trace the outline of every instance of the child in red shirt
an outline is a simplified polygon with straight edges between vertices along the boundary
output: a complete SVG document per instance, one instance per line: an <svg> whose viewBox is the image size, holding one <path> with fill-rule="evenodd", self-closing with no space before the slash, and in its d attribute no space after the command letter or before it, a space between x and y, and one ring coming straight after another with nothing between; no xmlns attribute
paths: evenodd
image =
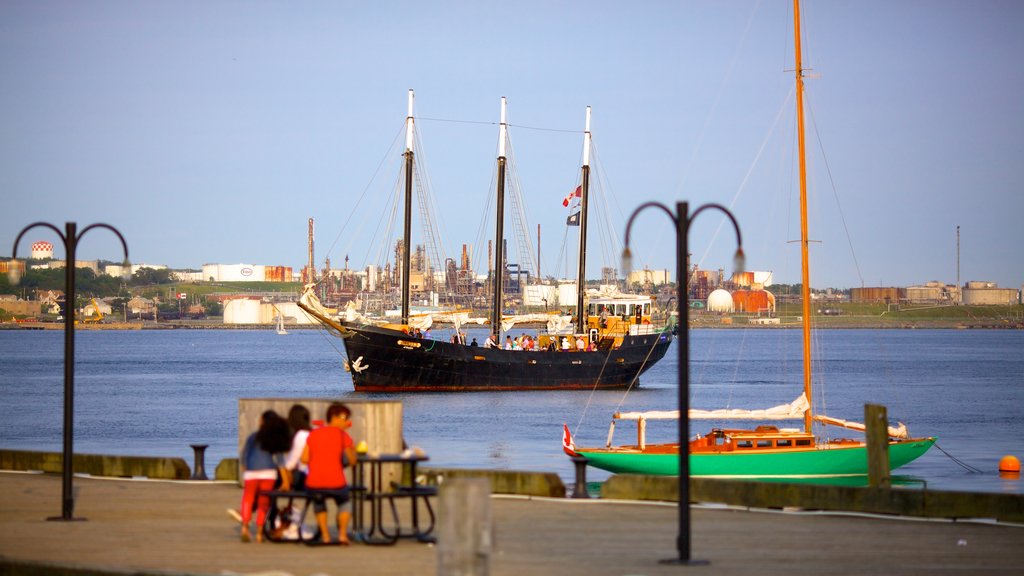
<svg viewBox="0 0 1024 576"><path fill-rule="evenodd" d="M317 490L329 490L337 492L330 495L338 507L337 524L340 545L349 545L347 529L351 514L351 505L348 496L344 465L356 465L356 453L353 440L345 430L352 425L350 418L351 410L342 403L333 403L328 408L326 417L327 425L310 432L301 458L302 462L308 464L309 471L306 480L306 488L311 494L315 514L323 543L330 543L330 537L327 526L327 512L324 494L317 494Z"/></svg>

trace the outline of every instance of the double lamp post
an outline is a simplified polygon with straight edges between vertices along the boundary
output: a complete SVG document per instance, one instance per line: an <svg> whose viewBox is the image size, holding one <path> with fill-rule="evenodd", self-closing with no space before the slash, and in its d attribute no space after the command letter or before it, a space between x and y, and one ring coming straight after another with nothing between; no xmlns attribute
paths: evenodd
<svg viewBox="0 0 1024 576"><path fill-rule="evenodd" d="M689 479L690 475L688 452L689 428L689 357L688 284L689 272L687 268L688 244L688 233L690 225L701 212L714 209L722 212L731 222L735 230L737 245L734 264L736 272L743 272L744 259L740 229L736 219L726 207L714 203L702 205L690 215L688 202L677 202L675 212L663 204L656 202L647 202L636 209L628 220L625 235L625 246L622 257L622 267L626 276L630 273L632 256L629 248L631 227L638 214L648 208L659 208L672 220L676 230L676 276L678 320L681 324L678 342L679 355L678 368L678 392L679 414L678 424L679 446L679 486L678 490L679 528L677 539L678 557L662 560L661 563L670 564L696 565L709 564L704 560L695 560L691 558Z"/></svg>
<svg viewBox="0 0 1024 576"><path fill-rule="evenodd" d="M115 228L107 224L100 223L90 225L78 232L76 222L67 222L63 233L54 225L44 222L36 222L22 229L15 240L9 270L9 279L12 285L16 284L20 281L19 270L16 263L18 245L23 236L30 230L37 227L45 227L55 232L64 244L66 253L65 272L64 357L64 403L62 481L62 513L60 517L52 517L47 520L81 520L73 517L74 501L72 491L73 451L74 356L75 311L75 265L77 244L85 233L95 228L105 228L113 232L121 241L124 251L123 275L130 273L127 244L121 233Z"/></svg>

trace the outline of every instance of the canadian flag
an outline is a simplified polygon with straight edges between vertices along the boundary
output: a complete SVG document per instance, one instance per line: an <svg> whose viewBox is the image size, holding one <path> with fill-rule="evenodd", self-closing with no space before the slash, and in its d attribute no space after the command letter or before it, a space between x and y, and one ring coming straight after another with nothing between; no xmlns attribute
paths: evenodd
<svg viewBox="0 0 1024 576"><path fill-rule="evenodd" d="M574 442L570 431L567 424L563 424L563 437L562 441L563 447L563 451L570 456L580 456L575 450Z"/></svg>
<svg viewBox="0 0 1024 576"><path fill-rule="evenodd" d="M577 186L577 188L563 199L563 206L568 207L573 197L581 197L582 191L581 186Z"/></svg>

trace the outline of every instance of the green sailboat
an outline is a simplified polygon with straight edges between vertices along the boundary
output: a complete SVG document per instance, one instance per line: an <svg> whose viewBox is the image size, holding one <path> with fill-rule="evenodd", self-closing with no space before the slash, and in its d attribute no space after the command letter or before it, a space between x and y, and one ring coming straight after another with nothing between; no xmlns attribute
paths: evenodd
<svg viewBox="0 0 1024 576"><path fill-rule="evenodd" d="M862 439L831 439L820 442L811 431L813 422L863 431L864 425L812 413L812 395L809 270L806 166L799 0L794 0L795 69L800 189L800 199L803 348L803 394L791 403L763 410L689 410L689 419L749 420L766 421L803 420L803 428L780 428L772 424L763 424L751 429L714 428L706 435L699 434L688 441L689 469L692 476L761 477L787 478L867 475L868 469L867 446ZM615 412L605 447L576 448L568 426L564 426L563 449L568 455L587 457L589 465L616 473L679 475L680 443L646 444L646 421L656 419L679 419L679 411ZM891 470L900 467L923 455L936 441L935 437L910 438L902 424L897 428L889 427L889 462ZM612 446L613 434L618 420L632 420L637 422L637 444Z"/></svg>

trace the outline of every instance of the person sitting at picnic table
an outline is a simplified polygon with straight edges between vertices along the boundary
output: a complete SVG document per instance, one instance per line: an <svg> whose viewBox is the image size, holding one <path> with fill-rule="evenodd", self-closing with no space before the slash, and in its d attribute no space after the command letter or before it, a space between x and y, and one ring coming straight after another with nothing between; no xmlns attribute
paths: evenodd
<svg viewBox="0 0 1024 576"><path fill-rule="evenodd" d="M338 510L336 520L339 544L345 546L349 545L348 526L351 516L351 504L348 496L347 483L344 470L345 465L355 465L357 460L355 445L351 437L346 431L351 425L349 408L342 403L333 403L327 408L326 425L310 432L301 460L309 465L309 473L306 479L306 489L312 499L315 514L323 543L328 545L331 541L327 523L327 510L324 493L318 492L328 490L332 492L329 496L335 501Z"/></svg>
<svg viewBox="0 0 1024 576"><path fill-rule="evenodd" d="M256 542L263 543L263 528L270 505L270 497L265 494L272 490L278 478L279 470L284 474L282 456L290 447L291 437L287 422L272 410L267 410L261 416L258 430L247 437L241 454L240 465L242 470L243 490L241 505L241 542L250 542L250 524L254 504L256 509Z"/></svg>
<svg viewBox="0 0 1024 576"><path fill-rule="evenodd" d="M285 491L294 490L303 490L305 483L305 479L308 472L308 466L301 461L305 446L312 427L310 412L306 407L300 404L294 404L289 411L287 421L292 434L291 441L291 446L285 461L285 469L287 473L282 476L281 489Z"/></svg>

